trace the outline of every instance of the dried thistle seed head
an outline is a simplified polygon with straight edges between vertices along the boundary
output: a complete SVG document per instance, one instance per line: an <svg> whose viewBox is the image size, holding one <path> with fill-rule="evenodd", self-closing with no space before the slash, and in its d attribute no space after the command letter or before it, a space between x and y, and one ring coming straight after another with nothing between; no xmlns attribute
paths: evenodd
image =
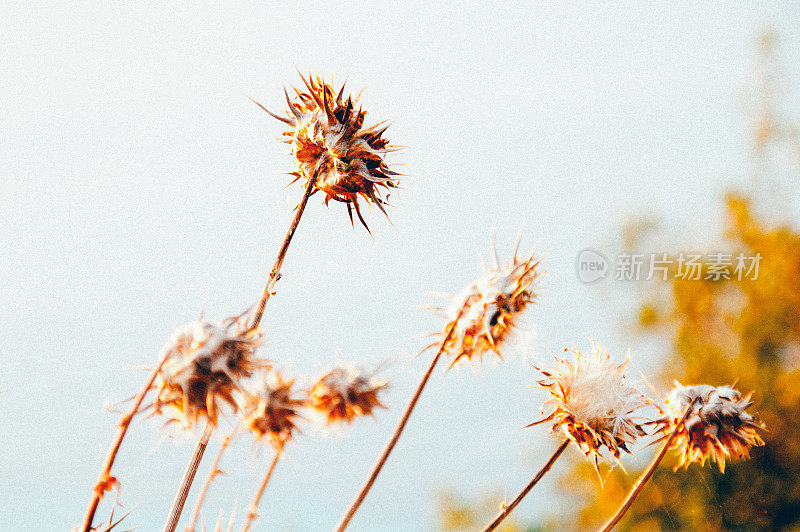
<svg viewBox="0 0 800 532"><path fill-rule="evenodd" d="M239 410L232 394L239 389L241 381L251 375L253 371L267 366L266 361L255 358L255 350L259 344L260 332L249 329L237 317L225 320L216 325L200 319L176 330L165 346L163 353L167 358L157 376L156 385L157 392L154 407L155 413L161 413L164 407L168 407L167 415L189 427L201 417L212 424L216 423L220 404L226 404L234 410Z"/></svg>
<svg viewBox="0 0 800 532"><path fill-rule="evenodd" d="M474 358L480 359L488 350L500 354L499 348L509 337L516 325L518 317L536 297L532 285L539 275L540 261L533 256L518 260L516 250L513 259L501 267L495 251L493 266L484 269L483 275L454 298L446 311L448 322L445 330L454 329L449 338L445 343L444 350L454 358L451 367L462 360L470 361Z"/></svg>
<svg viewBox="0 0 800 532"><path fill-rule="evenodd" d="M389 126L382 123L369 127L363 127L366 112L356 105L359 96L343 96L344 83L337 93L332 87L317 76L302 79L307 91L295 89L296 97L292 100L284 90L289 109L284 117L272 113L259 104L266 112L290 126L283 134L285 142L291 145L291 152L298 166L298 170L291 173L295 178L293 182L302 178L307 185L309 180L315 179L315 189L324 192L326 206L331 199L345 203L352 223L354 209L361 223L369 230L360 210L359 198L364 199L368 205L375 204L385 214L384 201L380 196L380 188L394 188L398 185L392 176L401 175L389 169L384 159L388 152L396 150L382 135Z"/></svg>
<svg viewBox="0 0 800 532"><path fill-rule="evenodd" d="M355 366L348 365L334 368L321 377L311 388L309 392L309 406L312 412L324 420L326 425L339 422L351 423L357 417L373 414L375 408L386 408L379 398L380 392L387 387L388 383L384 380L377 379L374 373L368 373Z"/></svg>
<svg viewBox="0 0 800 532"><path fill-rule="evenodd" d="M579 448L594 464L597 470L602 448L606 447L618 464L622 450L631 454L628 448L638 437L646 435L639 418L633 416L635 411L648 403L645 397L625 379L625 369L630 359L630 353L622 364L617 365L600 345L593 343L591 354L587 356L575 348L571 349L574 361L556 357L553 367L538 370L544 378L536 381L537 385L547 390L550 396L542 406L542 416L548 410L553 410L543 418L529 426L551 421L553 432L561 432Z"/></svg>
<svg viewBox="0 0 800 532"><path fill-rule="evenodd" d="M272 370L265 373L245 393L243 426L254 434L258 440L267 437L276 448L280 448L293 437L299 417L299 409L305 406L305 401L294 396L293 385L295 380L286 380L276 371Z"/></svg>
<svg viewBox="0 0 800 532"><path fill-rule="evenodd" d="M665 407L662 411L663 417L655 422L660 425L659 430L663 434L661 439L666 439L678 427L678 432L670 445L670 449L678 449L680 460L675 470L683 466L687 468L693 462L699 462L703 466L708 458L717 463L720 471L724 473L726 459L749 458L749 447L760 446L765 443L756 430L765 428L754 417L745 411L752 403L750 393L743 398L740 392L728 386L715 387L708 385L684 386L676 381L675 387L664 401ZM682 420L686 408L689 408L686 420Z"/></svg>

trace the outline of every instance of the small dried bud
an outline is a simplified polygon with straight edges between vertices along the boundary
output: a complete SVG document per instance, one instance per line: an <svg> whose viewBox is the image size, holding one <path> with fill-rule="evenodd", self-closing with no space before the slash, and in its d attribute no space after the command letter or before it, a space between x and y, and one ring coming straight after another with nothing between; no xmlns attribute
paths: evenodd
<svg viewBox="0 0 800 532"><path fill-rule="evenodd" d="M449 321L445 329L454 328L450 338L445 344L445 351L454 357L451 367L463 359L471 361L476 356L479 360L488 350L500 354L499 348L509 337L516 324L517 318L534 299L536 295L530 287L539 275L539 260L531 256L523 260L518 259L515 253L511 262L501 267L495 252L493 266L485 270L483 276L468 286L454 298L446 312Z"/></svg>
<svg viewBox="0 0 800 532"><path fill-rule="evenodd" d="M677 434L670 445L670 449L678 449L680 460L675 469L688 466L693 462L699 462L703 466L708 458L717 463L720 471L724 473L726 459L749 458L749 447L760 446L765 443L756 431L764 426L757 422L754 417L745 411L752 403L750 394L743 398L740 392L728 386L715 387L708 385L684 386L677 382L676 386L665 400L665 407L662 411L663 417L655 422L660 425L659 431L663 433L662 439L666 439L679 426ZM689 408L687 416L683 420L683 414Z"/></svg>
<svg viewBox="0 0 800 532"><path fill-rule="evenodd" d="M299 409L306 405L304 400L294 397L292 387L295 380L284 380L277 371L270 371L265 374L246 392L244 410L246 414L242 425L260 439L267 436L275 447L279 449L292 438L297 427L296 423L300 416Z"/></svg>
<svg viewBox="0 0 800 532"><path fill-rule="evenodd" d="M326 425L338 422L344 422L351 423L357 416L373 415L374 408L385 408L379 398L380 392L385 389L388 383L383 380L376 379L374 375L367 373L355 366L345 366L332 369L317 381L311 388L309 392L309 406L312 412L324 419Z"/></svg>
<svg viewBox="0 0 800 532"><path fill-rule="evenodd" d="M394 149L382 135L388 127L380 124L367 128L362 127L367 112L355 107L358 97L343 98L344 84L335 95L334 89L318 77L302 77L307 93L294 88L297 97L292 101L284 90L289 109L285 116L275 115L259 104L264 110L290 127L284 134L284 142L289 143L299 170L291 173L295 178L293 182L302 178L305 182L315 178L315 188L325 194L325 205L331 199L345 203L352 223L354 209L361 223L370 231L362 216L358 200L360 196L369 204L375 204L385 214L384 201L379 194L379 187L393 188L398 185L391 177L399 174L389 169L383 157Z"/></svg>
<svg viewBox="0 0 800 532"><path fill-rule="evenodd" d="M617 365L599 344L593 344L591 355L587 356L573 348L574 362L556 357L556 362L552 368L538 370L545 378L537 381L538 386L548 390L550 397L542 406L542 416L547 408L552 408L552 412L543 419L529 426L553 420L553 432L561 432L584 452L587 458L593 459L596 469L602 447L607 447L618 464L622 451L630 453L627 446L646 433L633 412L647 404L646 398L635 388L627 382L624 371L630 359L630 354L622 364Z"/></svg>
<svg viewBox="0 0 800 532"><path fill-rule="evenodd" d="M212 424L216 423L220 404L228 404L234 411L239 410L232 394L240 388L240 381L251 375L254 370L268 366L266 362L255 358L255 351L259 343L259 331L248 329L240 323L238 318L230 318L217 325L199 320L176 330L162 351L167 358L158 375L156 383L157 392L154 407L155 413L160 413L165 406L170 408L171 418L189 427L201 417Z"/></svg>

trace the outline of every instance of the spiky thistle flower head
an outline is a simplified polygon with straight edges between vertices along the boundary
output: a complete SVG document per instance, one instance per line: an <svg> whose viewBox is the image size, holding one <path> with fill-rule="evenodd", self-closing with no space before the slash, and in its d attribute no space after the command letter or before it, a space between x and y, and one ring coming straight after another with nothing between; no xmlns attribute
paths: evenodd
<svg viewBox="0 0 800 532"><path fill-rule="evenodd" d="M540 261L532 255L523 259L518 259L516 250L511 261L501 265L493 248L493 266L484 268L483 275L465 288L453 298L445 313L448 320L445 330L453 329L444 346L445 352L453 357L452 366L463 360L481 359L486 352L492 351L501 356L499 349L502 344L508 340L517 323L519 316L536 297L532 286L540 274Z"/></svg>
<svg viewBox="0 0 800 532"><path fill-rule="evenodd" d="M176 330L163 349L162 354L166 359L156 379L156 397L153 411L160 414L166 406L171 420L180 421L187 429L200 418L216 424L220 405L227 405L236 411L238 407L233 395L241 386L241 381L249 376L256 370L267 366L266 361L255 358L255 351L259 343L260 334L258 330L250 329L240 322L240 317L225 319L217 325L200 319Z"/></svg>
<svg viewBox="0 0 800 532"><path fill-rule="evenodd" d="M630 353L622 364L616 364L610 355L598 343L593 343L591 354L587 355L575 348L571 349L573 360L556 357L553 366L549 368L536 368L544 378L536 381L537 386L546 389L550 395L542 407L542 415L551 410L545 417L529 426L552 421L552 431L561 433L578 447L592 461L597 469L603 446L607 449L619 464L621 450L630 453L628 447L639 437L647 434L635 415L636 410L648 403L644 395L627 381L625 374L625 369L630 359Z"/></svg>
<svg viewBox="0 0 800 532"><path fill-rule="evenodd" d="M299 410L305 406L305 401L296 396L293 388L294 380L285 380L281 374L273 369L261 375L257 381L250 386L245 394L243 426L254 434L259 440L267 436L271 442L278 450L293 437L300 417Z"/></svg>
<svg viewBox="0 0 800 532"><path fill-rule="evenodd" d="M354 98L350 95L344 98L344 83L338 92L316 75L307 79L301 75L306 91L295 89L296 97L292 100L284 89L286 101L289 108L285 116L274 114L259 104L262 109L289 126L283 135L284 141L289 144L298 169L290 174L295 177L293 182L302 178L306 184L314 178L315 188L324 193L326 206L331 199L345 203L352 223L354 209L362 225L369 230L360 210L359 198L364 199L367 204L375 204L385 214L384 201L380 195L380 188L395 188L397 184L393 177L400 174L390 170L384 159L388 152L396 150L382 135L389 126L380 123L370 127L364 127L365 114L360 105L356 108L359 95Z"/></svg>
<svg viewBox="0 0 800 532"><path fill-rule="evenodd" d="M704 466L707 459L717 463L720 471L724 473L726 459L749 458L749 450L751 446L760 446L765 443L756 430L764 426L745 410L753 404L750 393L743 398L739 391L729 386L714 387L709 385L683 386L676 381L675 387L664 400L663 417L656 421L662 434L662 439L666 439L677 429L677 433L670 445L670 449L678 449L679 461L675 468L687 467L693 462L697 462Z"/></svg>
<svg viewBox="0 0 800 532"><path fill-rule="evenodd" d="M341 365L330 370L314 383L309 392L309 407L312 413L320 417L326 425L345 422L350 423L357 417L371 415L376 408L386 408L380 399L380 394L388 385L386 380L378 379L374 372L369 373L354 365Z"/></svg>

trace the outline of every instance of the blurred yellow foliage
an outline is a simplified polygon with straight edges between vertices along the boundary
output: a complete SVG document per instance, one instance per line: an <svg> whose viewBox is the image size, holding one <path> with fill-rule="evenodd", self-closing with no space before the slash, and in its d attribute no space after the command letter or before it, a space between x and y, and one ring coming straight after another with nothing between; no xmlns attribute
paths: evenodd
<svg viewBox="0 0 800 532"><path fill-rule="evenodd" d="M659 388L667 391L674 378L685 384L733 384L744 393L753 392L755 404L752 408L767 425L766 446L752 449L752 460L733 462L723 475L713 468L694 465L673 474L670 459L666 460L621 522L617 530L800 530L800 383L800 233L787 226L771 227L755 218L748 199L738 195L727 196L727 253L761 257L758 275L736 276L733 271L719 279L689 279L670 275L671 302L667 305L647 302L642 305L639 318L644 331L669 334L673 351L666 361ZM639 473L631 470L629 476L614 470L601 488L591 467L582 465L564 480L566 488L588 502L577 517L580 528L595 528L612 514Z"/></svg>

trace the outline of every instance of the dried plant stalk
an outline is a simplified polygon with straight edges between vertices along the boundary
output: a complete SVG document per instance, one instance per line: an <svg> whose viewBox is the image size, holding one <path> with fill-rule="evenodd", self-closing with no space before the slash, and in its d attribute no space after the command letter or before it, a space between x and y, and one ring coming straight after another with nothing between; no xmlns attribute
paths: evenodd
<svg viewBox="0 0 800 532"><path fill-rule="evenodd" d="M185 532L194 532L205 497L211 484L220 472L218 468L222 457L228 449L232 439L238 431L239 426L238 423L228 436L225 437L212 464L208 475L202 486L192 512L189 525L185 528Z"/></svg>
<svg viewBox="0 0 800 532"><path fill-rule="evenodd" d="M274 285L280 278L280 269L284 260L287 251L309 199L315 189L315 185L317 174L315 171L313 178L309 180L301 200L296 209L295 215L285 236L278 253L265 285L263 293L249 325L252 330L258 327L262 318L267 303L272 293Z"/></svg>
<svg viewBox="0 0 800 532"><path fill-rule="evenodd" d="M99 477L94 489L92 498L87 509L82 526L83 532L90 532L92 528L94 517L99 504L105 493L116 483L116 479L110 474L117 455L132 420L137 413L146 395L152 388L155 380L164 364L169 356L169 352L164 352L161 356L159 362L150 375L145 385L136 397L130 410L121 420L119 424L116 437L108 453Z"/></svg>
<svg viewBox="0 0 800 532"><path fill-rule="evenodd" d="M261 483L248 512L246 521L243 528L243 532L247 532L249 531L253 521L258 517L258 506L269 481L280 458L283 450L283 444L279 444L276 448L275 455Z"/></svg>
<svg viewBox="0 0 800 532"><path fill-rule="evenodd" d="M366 497L402 433L413 411L422 392L447 346L466 307L464 304L453 321L452 320L442 341L435 355L404 412L398 425L365 483L343 516L336 530L342 532L346 529L356 512Z"/></svg>
<svg viewBox="0 0 800 532"><path fill-rule="evenodd" d="M211 423L207 423L184 473L182 480L177 492L169 515L163 529L163 532L174 532L180 519L181 514L195 475L201 461L214 427Z"/></svg>
<svg viewBox="0 0 800 532"><path fill-rule="evenodd" d="M518 495L509 505L504 507L503 509L489 525L483 531L488 532L496 529L502 522L515 508L530 491L552 467L555 462L568 447L570 440L566 438L556 450L548 461L536 474L531 481Z"/></svg>

